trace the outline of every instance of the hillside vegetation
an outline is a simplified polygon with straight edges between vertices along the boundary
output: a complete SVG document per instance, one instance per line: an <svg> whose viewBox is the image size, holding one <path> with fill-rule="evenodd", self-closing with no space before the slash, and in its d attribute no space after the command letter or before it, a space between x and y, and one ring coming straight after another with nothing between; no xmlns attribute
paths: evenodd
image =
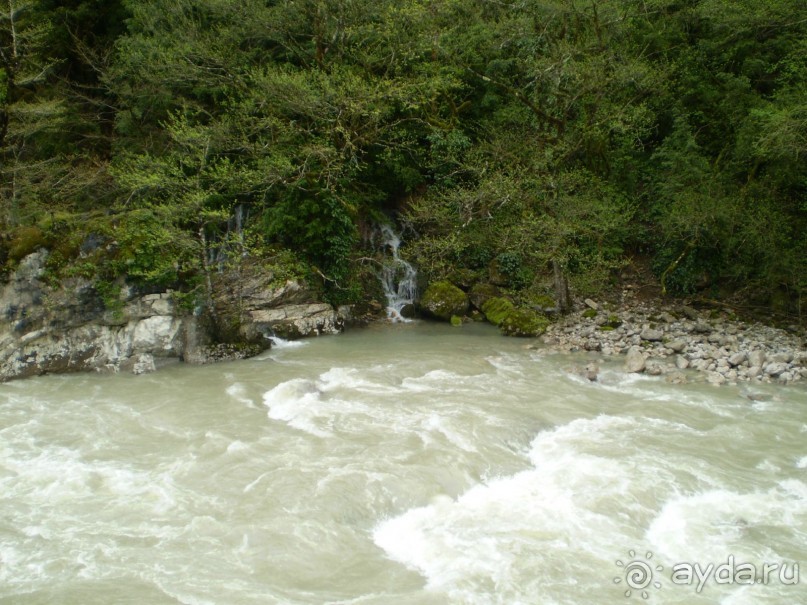
<svg viewBox="0 0 807 605"><path fill-rule="evenodd" d="M33 249L49 247L49 278L81 275L97 281L100 294L111 299L122 278L141 288L178 288L200 304L208 298L206 275L249 256L279 274L310 278L334 304L365 299L373 267L367 263L369 235L376 223L395 220L404 231L405 253L429 280L447 280L463 288L491 280L522 301L557 294L559 282L581 296L607 289L621 267L633 257L648 259L666 294L733 297L801 318L807 297L807 5L801 0L115 0L3 0L0 15L0 264L6 271Z"/></svg>

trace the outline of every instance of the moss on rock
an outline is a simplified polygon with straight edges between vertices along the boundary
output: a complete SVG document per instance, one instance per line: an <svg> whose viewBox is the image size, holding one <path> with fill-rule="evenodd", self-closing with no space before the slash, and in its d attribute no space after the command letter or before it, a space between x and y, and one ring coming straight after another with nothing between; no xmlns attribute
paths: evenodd
<svg viewBox="0 0 807 605"><path fill-rule="evenodd" d="M485 303L492 298L500 297L500 290L495 286L488 283L478 283L472 287L469 293L469 298L472 306L481 311Z"/></svg>
<svg viewBox="0 0 807 605"><path fill-rule="evenodd" d="M541 314L531 309L520 308L522 309L515 309L504 318L499 327L503 334L510 336L523 337L532 337L541 335L545 332L549 324L548 319Z"/></svg>
<svg viewBox="0 0 807 605"><path fill-rule="evenodd" d="M8 247L8 258L14 262L18 262L26 256L47 245L47 240L45 234L39 227L33 226L19 228L14 232Z"/></svg>
<svg viewBox="0 0 807 605"><path fill-rule="evenodd" d="M592 318L596 317L598 313L595 309L586 309L581 315L585 318Z"/></svg>
<svg viewBox="0 0 807 605"><path fill-rule="evenodd" d="M462 318L456 315L452 315L450 319L450 322L452 326L457 327L461 327L463 322Z"/></svg>
<svg viewBox="0 0 807 605"><path fill-rule="evenodd" d="M422 309L432 316L445 321L450 321L452 316L463 316L468 310L469 304L467 295L460 289L447 281L438 281L429 285L423 295L421 302Z"/></svg>
<svg viewBox="0 0 807 605"><path fill-rule="evenodd" d="M502 333L509 336L537 336L544 333L550 321L542 314L532 309L523 307L517 308L510 300L499 297L489 299L483 306L483 311L489 322L500 327Z"/></svg>
<svg viewBox="0 0 807 605"><path fill-rule="evenodd" d="M495 325L500 325L505 318L516 309L512 302L504 298L498 297L491 297L482 306L482 310L489 322Z"/></svg>

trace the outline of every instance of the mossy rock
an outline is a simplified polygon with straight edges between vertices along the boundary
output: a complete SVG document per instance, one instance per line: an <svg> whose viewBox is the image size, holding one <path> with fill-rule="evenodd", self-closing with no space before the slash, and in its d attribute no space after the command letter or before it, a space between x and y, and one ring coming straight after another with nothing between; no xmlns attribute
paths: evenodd
<svg viewBox="0 0 807 605"><path fill-rule="evenodd" d="M553 309L557 306L554 298L548 295L543 294L539 295L533 295L528 297L525 302L532 308L543 309Z"/></svg>
<svg viewBox="0 0 807 605"><path fill-rule="evenodd" d="M599 326L599 330L603 332L607 332L614 331L615 328L612 326L606 324L606 325Z"/></svg>
<svg viewBox="0 0 807 605"><path fill-rule="evenodd" d="M38 249L47 246L47 239L44 232L38 227L34 226L30 226L17 229L8 245L8 259L14 262L18 262Z"/></svg>
<svg viewBox="0 0 807 605"><path fill-rule="evenodd" d="M450 324L455 327L461 327L463 322L462 318L456 315L452 315L450 319Z"/></svg>
<svg viewBox="0 0 807 605"><path fill-rule="evenodd" d="M598 313L595 309L586 309L582 314L583 318L588 318L590 319L596 317Z"/></svg>
<svg viewBox="0 0 807 605"><path fill-rule="evenodd" d="M521 308L514 310L505 317L499 326L502 333L509 336L524 337L534 337L543 334L546 330L549 324L549 320L541 314L533 310Z"/></svg>
<svg viewBox="0 0 807 605"><path fill-rule="evenodd" d="M432 316L445 321L450 321L452 316L462 316L468 311L469 303L467 295L460 289L447 281L438 281L429 285L423 295L421 302L422 309Z"/></svg>
<svg viewBox="0 0 807 605"><path fill-rule="evenodd" d="M615 329L621 326L622 322L617 315L611 314L613 315L609 315L608 319L604 326L611 329Z"/></svg>
<svg viewBox="0 0 807 605"><path fill-rule="evenodd" d="M498 287L488 283L478 283L472 287L469 293L469 298L473 307L481 311L485 303L492 298L500 297L501 294Z"/></svg>
<svg viewBox="0 0 807 605"><path fill-rule="evenodd" d="M486 319L484 315L481 311L475 309L470 312L469 316L471 320L471 321L478 322L482 322L486 321Z"/></svg>
<svg viewBox="0 0 807 605"><path fill-rule="evenodd" d="M470 289L480 278L480 273L471 269L459 267L453 270L447 276L448 281L466 291Z"/></svg>
<svg viewBox="0 0 807 605"><path fill-rule="evenodd" d="M493 324L499 326L509 314L515 311L516 309L512 302L502 297L494 297L489 299L483 304L482 309L483 312L488 321Z"/></svg>

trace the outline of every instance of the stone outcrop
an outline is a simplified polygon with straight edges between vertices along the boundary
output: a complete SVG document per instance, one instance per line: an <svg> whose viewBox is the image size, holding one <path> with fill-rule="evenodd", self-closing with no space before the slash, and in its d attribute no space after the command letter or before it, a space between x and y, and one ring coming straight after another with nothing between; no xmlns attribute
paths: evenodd
<svg viewBox="0 0 807 605"><path fill-rule="evenodd" d="M268 334L291 338L338 332L349 315L348 307L338 310L318 300L312 291L294 279L278 284L256 270L240 283L238 293L220 288L217 300L221 316L236 320L237 333L233 339L223 344L218 343L213 323L179 309L172 292L145 293L123 286L117 299L105 304L94 283L84 278L64 279L58 288L53 288L43 279L48 251L41 250L23 259L6 283L0 283L0 381L43 374L84 370L150 372L172 359L200 363L251 356L269 347ZM233 284L236 279L222 279L222 283Z"/></svg>

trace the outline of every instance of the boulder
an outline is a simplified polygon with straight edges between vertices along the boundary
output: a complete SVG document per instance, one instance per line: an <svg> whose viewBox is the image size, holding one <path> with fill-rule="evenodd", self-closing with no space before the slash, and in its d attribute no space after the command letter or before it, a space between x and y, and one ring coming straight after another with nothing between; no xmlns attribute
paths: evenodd
<svg viewBox="0 0 807 605"><path fill-rule="evenodd" d="M500 325L507 316L515 310L515 307L512 302L504 298L498 297L493 297L484 303L482 310L487 320L494 325Z"/></svg>
<svg viewBox="0 0 807 605"><path fill-rule="evenodd" d="M489 283L478 283L471 288L468 295L471 305L481 312L484 305L489 299L500 296L499 288Z"/></svg>
<svg viewBox="0 0 807 605"><path fill-rule="evenodd" d="M646 328L641 331L640 336L641 340L652 341L661 341L664 335L662 331L650 328Z"/></svg>
<svg viewBox="0 0 807 605"><path fill-rule="evenodd" d="M773 362L766 365L763 371L768 375L773 377L777 377L784 373L789 369L787 363L781 362Z"/></svg>
<svg viewBox="0 0 807 605"><path fill-rule="evenodd" d="M676 353L681 353L686 347L686 342L679 339L677 339L667 343L667 347Z"/></svg>
<svg viewBox="0 0 807 605"><path fill-rule="evenodd" d="M625 361L625 370L630 373L640 373L644 371L646 364L646 362L641 348L637 346L633 346L628 351Z"/></svg>
<svg viewBox="0 0 807 605"><path fill-rule="evenodd" d="M761 350L755 350L748 354L748 362L750 366L755 367L762 367L766 359L766 353Z"/></svg>
<svg viewBox="0 0 807 605"><path fill-rule="evenodd" d="M469 306L468 296L459 288L447 281L440 281L430 284L426 289L420 302L421 308L430 315L438 319L449 321L453 315L461 316L467 313Z"/></svg>
<svg viewBox="0 0 807 605"><path fill-rule="evenodd" d="M747 354L744 352L739 352L732 355L728 358L728 362L731 366L736 367L740 365L745 362L747 358Z"/></svg>
<svg viewBox="0 0 807 605"><path fill-rule="evenodd" d="M549 322L543 315L531 309L522 308L518 308L507 314L499 325L501 332L507 336L528 337L537 337L545 332Z"/></svg>

